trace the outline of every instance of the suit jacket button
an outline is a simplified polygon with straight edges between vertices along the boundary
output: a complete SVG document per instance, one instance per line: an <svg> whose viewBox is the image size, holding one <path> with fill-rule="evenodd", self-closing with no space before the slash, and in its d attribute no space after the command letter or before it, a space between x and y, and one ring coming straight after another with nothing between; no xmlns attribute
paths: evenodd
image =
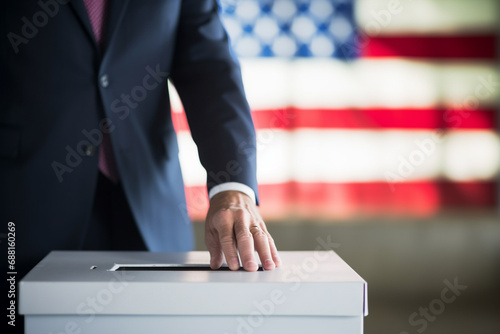
<svg viewBox="0 0 500 334"><path fill-rule="evenodd" d="M96 150L94 145L89 145L91 144L87 145L83 148L83 150L84 154L89 157L94 155Z"/></svg>
<svg viewBox="0 0 500 334"><path fill-rule="evenodd" d="M100 76L99 81L102 88L107 88L109 85L109 76L107 74L103 74L105 75Z"/></svg>

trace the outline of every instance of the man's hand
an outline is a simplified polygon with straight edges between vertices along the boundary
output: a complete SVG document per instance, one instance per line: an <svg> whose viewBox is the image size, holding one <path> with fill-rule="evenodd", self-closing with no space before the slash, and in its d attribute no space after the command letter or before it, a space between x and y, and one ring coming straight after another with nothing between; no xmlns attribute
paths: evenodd
<svg viewBox="0 0 500 334"><path fill-rule="evenodd" d="M210 207L207 215L205 227L205 241L211 257L210 265L212 269L218 269L222 265L224 256L230 269L235 270L239 269L238 251L244 269L248 271L257 271L258 265L253 252L257 251L264 270L271 270L279 266L281 262L274 241L268 231L255 205L249 196L237 191L224 191L214 196L210 201Z"/></svg>

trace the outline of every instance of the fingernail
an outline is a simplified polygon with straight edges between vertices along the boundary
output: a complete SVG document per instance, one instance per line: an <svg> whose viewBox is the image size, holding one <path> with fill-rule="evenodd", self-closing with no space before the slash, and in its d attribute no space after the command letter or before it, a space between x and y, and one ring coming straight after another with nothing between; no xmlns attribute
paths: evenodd
<svg viewBox="0 0 500 334"><path fill-rule="evenodd" d="M275 268L275 263L271 260L269 259L265 261L265 267L268 268Z"/></svg>
<svg viewBox="0 0 500 334"><path fill-rule="evenodd" d="M259 265L254 261L249 261L245 264L247 264L247 267L256 267Z"/></svg>

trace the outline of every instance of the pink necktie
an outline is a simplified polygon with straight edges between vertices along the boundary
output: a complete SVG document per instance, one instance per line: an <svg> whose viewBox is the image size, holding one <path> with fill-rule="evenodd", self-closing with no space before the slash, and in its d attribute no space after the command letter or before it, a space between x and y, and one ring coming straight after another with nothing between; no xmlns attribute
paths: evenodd
<svg viewBox="0 0 500 334"><path fill-rule="evenodd" d="M99 168L102 173L115 183L119 181L119 176L111 145L110 135L107 133L103 133L103 138L99 153ZM106 7L106 0L84 0L85 5L88 13L90 22L98 45L101 46L102 41L103 25L104 18Z"/></svg>

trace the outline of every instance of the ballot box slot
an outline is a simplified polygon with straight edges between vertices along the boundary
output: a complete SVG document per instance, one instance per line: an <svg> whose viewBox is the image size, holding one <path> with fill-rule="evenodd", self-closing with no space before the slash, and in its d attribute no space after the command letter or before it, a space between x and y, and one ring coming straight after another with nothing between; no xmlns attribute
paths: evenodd
<svg viewBox="0 0 500 334"><path fill-rule="evenodd" d="M165 264L116 264L108 271L231 271L228 266L223 266L218 269L211 269L209 265L195 265L197 264L189 265ZM258 271L263 271L263 267L259 266ZM237 270L244 271L244 267L241 267Z"/></svg>

